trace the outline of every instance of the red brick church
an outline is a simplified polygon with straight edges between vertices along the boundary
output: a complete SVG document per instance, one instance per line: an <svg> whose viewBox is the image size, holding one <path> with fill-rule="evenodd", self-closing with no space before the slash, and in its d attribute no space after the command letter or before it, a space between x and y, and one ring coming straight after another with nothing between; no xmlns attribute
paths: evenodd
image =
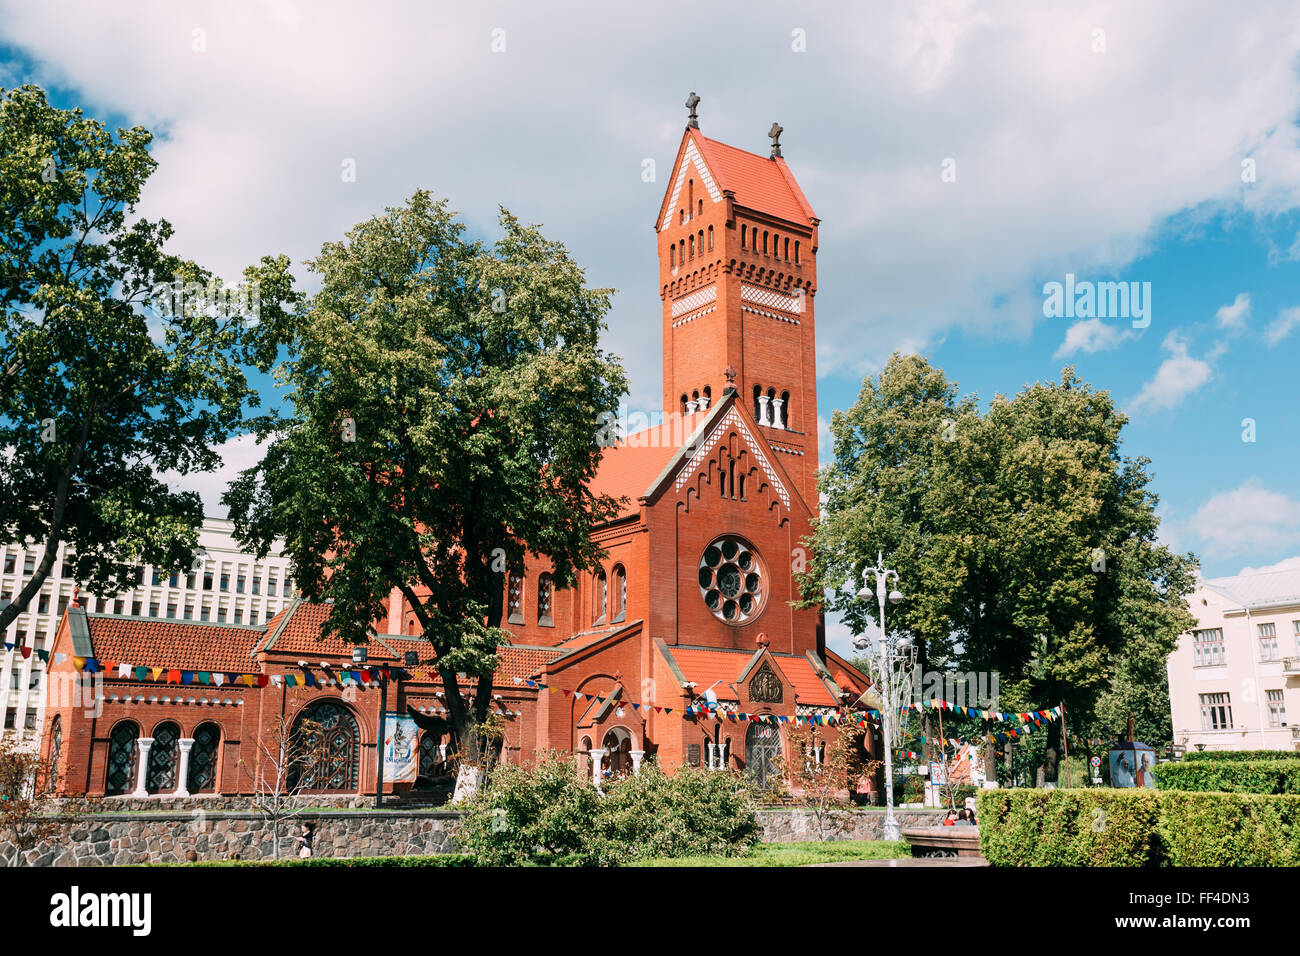
<svg viewBox="0 0 1300 956"><path fill-rule="evenodd" d="M493 701L506 726L501 759L522 763L546 748L578 753L587 772L633 772L651 756L667 769L684 764L772 773L772 758L787 742L783 718L829 716L857 702L868 679L825 646L821 612L791 608L816 501L817 423L814 308L819 221L782 156L776 124L768 157L702 136L693 109L654 223L663 315L663 423L624 437L604 453L593 490L629 500L621 514L594 532L608 557L574 589L555 590L544 559L507 579L507 606L513 643L502 650ZM44 745L66 793L144 796L248 793L265 763L276 728L311 719L325 737L318 765L296 769L303 790L343 795L375 792L382 694L387 714L410 714L417 725L389 719L406 738L395 745L409 768L395 784L389 770L384 790L397 793L447 773L449 755L440 684L398 598L377 628L364 664L353 663L352 648L319 633L330 608L298 600L261 627L87 613L73 602L52 647ZM56 689L79 685L101 698L97 706Z"/></svg>

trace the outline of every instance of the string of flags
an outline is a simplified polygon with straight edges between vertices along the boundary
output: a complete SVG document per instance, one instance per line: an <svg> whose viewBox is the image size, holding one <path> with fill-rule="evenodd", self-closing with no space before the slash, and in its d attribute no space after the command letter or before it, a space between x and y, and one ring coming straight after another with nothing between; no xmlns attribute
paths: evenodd
<svg viewBox="0 0 1300 956"><path fill-rule="evenodd" d="M935 699L924 703L911 703L904 706L903 711L922 712L927 709L942 710L978 718L1005 722L1014 720L1020 723L1050 721L1060 717L1064 706L1059 704L1055 707L1024 712L1002 712L958 706L944 700Z"/></svg>
<svg viewBox="0 0 1300 956"><path fill-rule="evenodd" d="M515 677L513 679L515 684L552 693L560 693L566 698L572 698L579 701L588 700L602 703L613 698L612 697L562 689L535 680ZM690 709L674 708L628 701L615 701L623 705L632 707L635 711L652 710L657 713L672 714L675 710L684 713L689 713Z"/></svg>
<svg viewBox="0 0 1300 956"><path fill-rule="evenodd" d="M331 671L334 676L318 676L308 669L299 674L241 673L136 665L91 657L71 656L61 652L52 652L21 645L23 659L28 659L34 652L42 663L60 665L70 659L75 670L88 674L100 673L117 678L170 684L212 686L239 685L251 687L346 686L353 683L363 686L383 680L409 680L418 676L433 680L433 674L416 675L401 668L381 666ZM19 649L17 645L5 641L6 651Z"/></svg>

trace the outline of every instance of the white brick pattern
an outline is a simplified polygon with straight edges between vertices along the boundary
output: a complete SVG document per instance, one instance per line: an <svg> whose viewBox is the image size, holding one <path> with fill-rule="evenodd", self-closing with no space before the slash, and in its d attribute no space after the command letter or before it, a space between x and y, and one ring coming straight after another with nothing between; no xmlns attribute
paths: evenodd
<svg viewBox="0 0 1300 956"><path fill-rule="evenodd" d="M694 166L713 203L722 201L722 194L692 140L687 145L670 200L666 208L661 230L666 230L672 223L678 209L678 201L689 170Z"/></svg>
<svg viewBox="0 0 1300 956"><path fill-rule="evenodd" d="M672 303L671 314L675 318L715 301L717 297L717 288L715 284L705 287L676 300Z"/></svg>
<svg viewBox="0 0 1300 956"><path fill-rule="evenodd" d="M797 315L802 313L802 296L792 296L761 287L743 283L741 289L741 297L742 301L777 309Z"/></svg>
<svg viewBox="0 0 1300 956"><path fill-rule="evenodd" d="M761 447L733 405L717 423L711 433L697 445L695 452L677 476L675 487L678 491L689 481L694 472L704 460L710 456L715 446L714 437L732 427L739 432L758 461L772 486L785 506L789 509L790 503L789 494L761 449Z"/></svg>

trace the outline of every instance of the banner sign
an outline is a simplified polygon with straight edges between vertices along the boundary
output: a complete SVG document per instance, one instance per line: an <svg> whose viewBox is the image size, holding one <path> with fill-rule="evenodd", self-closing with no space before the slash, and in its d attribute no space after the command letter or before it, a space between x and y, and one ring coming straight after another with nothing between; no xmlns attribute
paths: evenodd
<svg viewBox="0 0 1300 956"><path fill-rule="evenodd" d="M414 782L418 774L419 751L418 742L418 730L414 719L405 714L386 713L386 729L384 745L384 779L395 783L406 782Z"/></svg>

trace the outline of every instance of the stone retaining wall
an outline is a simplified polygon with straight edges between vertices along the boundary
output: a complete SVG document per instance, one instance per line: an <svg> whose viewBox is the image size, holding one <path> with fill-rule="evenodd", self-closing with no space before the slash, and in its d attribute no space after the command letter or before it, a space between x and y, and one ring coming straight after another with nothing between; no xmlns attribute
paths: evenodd
<svg viewBox="0 0 1300 956"><path fill-rule="evenodd" d="M49 866L86 866L184 862L192 855L203 861L274 859L272 825L256 813L213 809L210 801L192 800L190 810L149 801L133 801L148 808L139 812L95 812L60 818L55 836L24 855L24 865ZM313 808L283 822L281 828L281 857L295 856L298 848L294 839L303 820L315 822L314 851L320 857L352 857L435 854L459 851L453 833L460 814L438 810L350 810ZM758 811L764 842L800 842L820 839L815 815L804 809L766 809ZM870 840L883 838L884 809L830 810L824 822L827 840ZM939 825L943 810L897 810L900 827ZM9 844L0 844L0 867L9 863L14 851Z"/></svg>
<svg viewBox="0 0 1300 956"><path fill-rule="evenodd" d="M811 811L801 808L759 810L757 816L763 827L763 842L799 842L823 839L830 841L884 839L885 809L869 808L850 810L833 810L826 813L822 821L824 835L820 835L816 817ZM941 825L946 811L942 809L899 809L894 812L900 827L931 826Z"/></svg>

